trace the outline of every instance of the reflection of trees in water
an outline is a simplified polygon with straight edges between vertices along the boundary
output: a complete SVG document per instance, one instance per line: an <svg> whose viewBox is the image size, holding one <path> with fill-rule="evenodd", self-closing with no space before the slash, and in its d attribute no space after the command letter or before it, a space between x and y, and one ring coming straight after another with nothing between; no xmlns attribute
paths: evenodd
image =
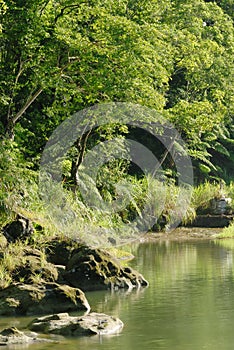
<svg viewBox="0 0 234 350"><path fill-rule="evenodd" d="M154 242L132 245L132 252L136 257L130 264L143 274L150 284L149 288L145 288L131 291L121 291L108 292L104 291L87 293L88 300L90 300L92 308L98 312L106 312L118 317L124 311L124 313L130 313L134 307L140 308L142 300L145 298L151 300L144 307L144 312L150 312L152 305L160 306L166 297L169 305L176 303L182 291L188 297L184 298L181 308L185 310L193 307L194 299L194 295L198 296L202 296L201 305L214 303L214 295L221 298L224 289L229 290L229 285L233 280L233 269L232 265L234 245L232 250L222 246L215 241L180 242L164 241L162 242ZM213 297L205 298L210 294L210 290L214 290L211 294Z"/></svg>
<svg viewBox="0 0 234 350"><path fill-rule="evenodd" d="M142 272L147 279L152 283L157 284L158 288L163 288L174 284L181 279L192 279L199 274L199 278L210 280L209 279L219 278L223 279L233 275L233 267L232 263L233 259L233 251L217 244L216 241L192 241L188 242L162 241L163 242L144 243L134 247L132 253L137 257L131 264L137 269Z"/></svg>
<svg viewBox="0 0 234 350"><path fill-rule="evenodd" d="M183 276L190 273L192 267L196 264L197 258L197 252L195 247L187 245L185 245L182 243L177 244L177 243L166 241L161 242L153 243L148 243L142 244L138 246L136 251L133 252L136 257L137 257L133 264L137 263L136 268L144 274L151 284L154 283L160 285L160 288L164 286L169 284L174 283Z"/></svg>

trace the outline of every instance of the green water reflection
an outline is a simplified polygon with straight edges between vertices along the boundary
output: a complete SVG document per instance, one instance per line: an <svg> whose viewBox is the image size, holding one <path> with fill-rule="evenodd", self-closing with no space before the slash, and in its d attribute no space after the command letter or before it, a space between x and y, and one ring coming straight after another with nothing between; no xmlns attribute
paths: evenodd
<svg viewBox="0 0 234 350"><path fill-rule="evenodd" d="M110 337L96 337L62 340L61 344L34 345L28 348L32 349L95 350L103 349L114 350L138 350L171 349L182 350L189 349L193 350L201 349L218 350L234 349L234 291L233 268L234 245L232 241L201 241L197 242L176 242L146 243L132 247L132 251L138 257L131 262L133 267L141 271L150 283L150 288L130 293L93 292L86 294L94 311L106 313L120 317L125 324L123 331L118 335ZM13 323L18 327L23 327L30 319L0 319L0 328Z"/></svg>

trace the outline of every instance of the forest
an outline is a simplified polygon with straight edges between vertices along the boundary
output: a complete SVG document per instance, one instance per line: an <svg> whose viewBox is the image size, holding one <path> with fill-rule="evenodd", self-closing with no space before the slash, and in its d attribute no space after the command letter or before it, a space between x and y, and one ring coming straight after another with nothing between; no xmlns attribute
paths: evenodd
<svg viewBox="0 0 234 350"><path fill-rule="evenodd" d="M130 222L140 216L145 202L152 204L152 216L169 222L178 204L175 199L178 195L178 177L169 149L165 149L158 141L129 122L124 124L113 118L112 122L100 125L82 134L72 145L62 161L62 180L50 194L50 204L44 205L38 190L40 164L43 151L54 130L71 116L80 111L107 103L123 103L156 111L178 131L186 147L186 151L192 162L194 187L196 195L187 206L186 219L196 216L196 209L225 189L228 196L234 197L234 84L234 31L233 27L234 13L234 0L207 1L203 0L59 0L0 0L1 71L0 118L0 202L1 226L5 225L19 213L34 222L35 232L34 240L38 240L42 229L49 235L58 230L62 233L79 231L81 240L85 232L94 245L102 244L88 236L102 228L106 230L126 228ZM128 159L115 159L103 164L97 176L95 187L102 199L109 204L117 197L115 184L128 182L131 186L131 193L125 185L126 205L111 214L102 209L86 205L77 180L77 173L86 154L105 141L116 140L116 136L120 139L118 147L126 150L123 141L128 138L142 143L160 162L166 190L156 180L144 175L141 170ZM155 203L160 196L162 190L166 198L162 212L156 214ZM157 188L157 193L147 191L150 181L154 181L150 188ZM91 181L86 173L86 178L81 185L86 186ZM183 150L177 149L177 156L182 157ZM154 113L150 113L150 122L154 122ZM95 191L90 187L87 191Z"/></svg>

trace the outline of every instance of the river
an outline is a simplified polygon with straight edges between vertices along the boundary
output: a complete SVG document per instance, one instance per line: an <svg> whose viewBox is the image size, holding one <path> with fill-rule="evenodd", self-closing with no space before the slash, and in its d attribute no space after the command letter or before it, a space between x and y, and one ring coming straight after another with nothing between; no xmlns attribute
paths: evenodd
<svg viewBox="0 0 234 350"><path fill-rule="evenodd" d="M201 240L199 241L175 242L169 241L135 244L130 248L136 257L131 263L132 267L142 272L150 284L149 288L131 292L91 292L86 294L94 311L102 312L119 317L125 324L122 332L118 335L101 337L96 336L73 339L62 339L60 344L44 344L30 345L26 349L45 350L53 349L60 350L143 350L165 349L170 350L198 350L202 349L215 350L223 350L234 349L234 275L233 265L234 251L234 240L227 240L209 241ZM0 318L0 328L12 325L22 329L32 318ZM13 349L24 349L25 347L20 346Z"/></svg>

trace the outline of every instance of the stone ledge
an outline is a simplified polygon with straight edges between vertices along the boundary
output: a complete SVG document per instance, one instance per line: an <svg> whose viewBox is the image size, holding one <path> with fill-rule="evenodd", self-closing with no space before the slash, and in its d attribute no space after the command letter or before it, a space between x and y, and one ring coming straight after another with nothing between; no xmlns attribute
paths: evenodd
<svg viewBox="0 0 234 350"><path fill-rule="evenodd" d="M226 227L233 221L234 217L234 215L216 215L208 214L206 215L198 215L192 223L185 225L188 227L197 227L216 228L222 228Z"/></svg>

